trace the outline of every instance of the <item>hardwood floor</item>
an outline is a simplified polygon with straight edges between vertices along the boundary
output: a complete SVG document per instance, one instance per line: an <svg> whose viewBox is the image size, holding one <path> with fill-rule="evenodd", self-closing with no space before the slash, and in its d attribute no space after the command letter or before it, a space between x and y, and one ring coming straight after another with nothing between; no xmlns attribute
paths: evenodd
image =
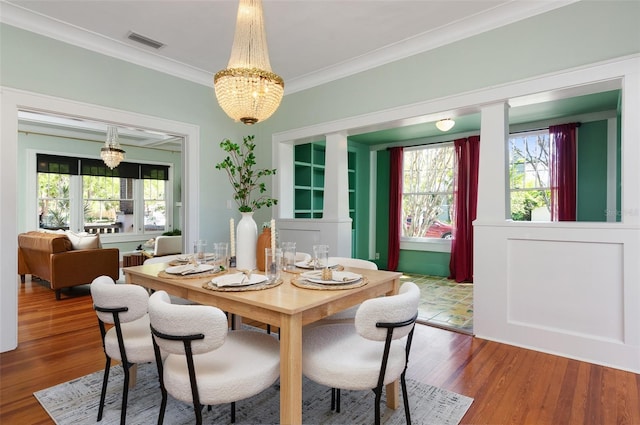
<svg viewBox="0 0 640 425"><path fill-rule="evenodd" d="M473 404L463 419L462 424L587 424L591 425L640 424L640 375L484 340L420 324L417 329L408 372L408 377L475 398ZM56 301L53 292L37 283L28 281L21 285L19 292L19 345L16 350L0 354L0 424L49 424L53 423L34 397L32 392L102 369L104 360L97 322L87 287L73 290L79 296Z"/></svg>

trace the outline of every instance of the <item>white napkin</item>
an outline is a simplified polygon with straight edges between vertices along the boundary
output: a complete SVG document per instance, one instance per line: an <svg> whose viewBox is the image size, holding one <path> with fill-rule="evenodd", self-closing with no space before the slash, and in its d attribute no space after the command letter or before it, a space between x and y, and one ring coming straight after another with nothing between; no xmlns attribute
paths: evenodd
<svg viewBox="0 0 640 425"><path fill-rule="evenodd" d="M234 273L232 274L227 274L213 279L212 282L214 284L218 287L239 286L251 285L261 283L267 280L267 276L256 274L252 274L248 277L245 273Z"/></svg>
<svg viewBox="0 0 640 425"><path fill-rule="evenodd" d="M170 268L170 273L175 274L187 275L190 274L199 273L212 270L212 267L208 265L194 265L189 263L187 264Z"/></svg>

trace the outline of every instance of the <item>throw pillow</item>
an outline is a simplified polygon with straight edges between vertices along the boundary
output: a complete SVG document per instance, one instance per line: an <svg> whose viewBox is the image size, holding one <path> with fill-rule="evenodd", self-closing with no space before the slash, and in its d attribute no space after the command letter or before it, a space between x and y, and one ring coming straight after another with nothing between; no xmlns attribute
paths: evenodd
<svg viewBox="0 0 640 425"><path fill-rule="evenodd" d="M99 234L91 234L87 232L82 232L78 233L71 231L67 231L66 233L72 244L73 250L86 249L97 249L102 248L99 236Z"/></svg>

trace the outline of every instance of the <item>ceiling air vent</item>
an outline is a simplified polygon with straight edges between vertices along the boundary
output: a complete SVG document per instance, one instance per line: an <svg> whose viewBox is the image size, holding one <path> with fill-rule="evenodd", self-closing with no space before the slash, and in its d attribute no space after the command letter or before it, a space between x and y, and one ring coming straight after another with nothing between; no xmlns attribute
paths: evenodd
<svg viewBox="0 0 640 425"><path fill-rule="evenodd" d="M155 49L159 49L166 45L160 42L144 36L140 34L130 31L127 36L127 38L134 41Z"/></svg>

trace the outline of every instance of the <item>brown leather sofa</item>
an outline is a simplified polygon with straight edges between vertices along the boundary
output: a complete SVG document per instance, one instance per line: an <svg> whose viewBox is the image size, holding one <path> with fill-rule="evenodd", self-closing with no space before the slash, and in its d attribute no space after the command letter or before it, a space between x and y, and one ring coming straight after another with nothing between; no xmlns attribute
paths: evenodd
<svg viewBox="0 0 640 425"><path fill-rule="evenodd" d="M61 289L93 282L94 278L103 275L109 276L115 280L119 279L119 250L115 248L81 249L74 250L70 239L65 234L49 233L33 231L18 235L18 272L24 284L26 273L49 282L51 289L55 291L56 299L61 299Z"/></svg>

